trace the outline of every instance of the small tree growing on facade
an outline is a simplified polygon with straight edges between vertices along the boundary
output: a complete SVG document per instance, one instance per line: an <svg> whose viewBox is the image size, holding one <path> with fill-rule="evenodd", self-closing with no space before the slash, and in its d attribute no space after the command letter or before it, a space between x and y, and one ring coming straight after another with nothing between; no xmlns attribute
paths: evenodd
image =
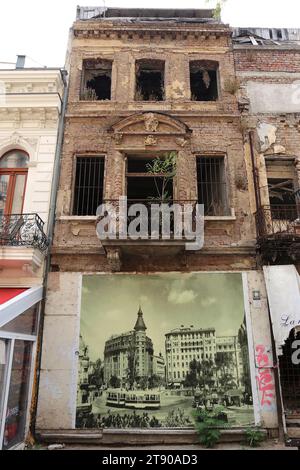
<svg viewBox="0 0 300 470"><path fill-rule="evenodd" d="M218 20L221 20L222 7L224 3L226 3L227 0L217 0L215 5L214 12L214 18ZM206 2L211 4L212 2L212 0L206 0Z"/></svg>
<svg viewBox="0 0 300 470"><path fill-rule="evenodd" d="M149 199L164 203L172 201L173 194L170 193L169 184L175 178L176 172L177 155L175 151L172 151L161 157L157 157L149 163L147 163L146 168L148 173L154 176L154 180L155 186L157 193L157 197Z"/></svg>

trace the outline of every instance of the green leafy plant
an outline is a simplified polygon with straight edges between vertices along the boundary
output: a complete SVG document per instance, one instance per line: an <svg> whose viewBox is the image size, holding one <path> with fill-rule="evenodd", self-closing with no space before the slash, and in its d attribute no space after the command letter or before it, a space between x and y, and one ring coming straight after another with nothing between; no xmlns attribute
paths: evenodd
<svg viewBox="0 0 300 470"><path fill-rule="evenodd" d="M172 181L176 174L176 164L177 152L172 151L167 153L161 157L157 157L149 163L147 163L146 168L148 173L154 176L154 180L157 193L157 197L150 199L155 200L161 202L168 202L172 200L172 194L170 194L169 183Z"/></svg>
<svg viewBox="0 0 300 470"><path fill-rule="evenodd" d="M214 10L214 18L217 20L221 20L222 5L228 0L217 0ZM206 3L211 3L211 0L205 0L208 2Z"/></svg>
<svg viewBox="0 0 300 470"><path fill-rule="evenodd" d="M195 427L199 437L199 442L203 445L208 448L212 448L219 442L221 434L221 430L229 427L226 415L222 407L215 407L214 411L208 411L203 409L199 409L194 413L195 421Z"/></svg>
<svg viewBox="0 0 300 470"><path fill-rule="evenodd" d="M246 443L251 447L260 447L260 445L265 438L264 434L260 429L256 428L250 428L246 430Z"/></svg>

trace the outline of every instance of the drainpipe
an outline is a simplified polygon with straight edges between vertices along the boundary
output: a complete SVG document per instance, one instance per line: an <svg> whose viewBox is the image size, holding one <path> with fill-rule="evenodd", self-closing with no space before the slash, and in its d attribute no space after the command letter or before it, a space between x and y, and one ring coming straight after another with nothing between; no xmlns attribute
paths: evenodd
<svg viewBox="0 0 300 470"><path fill-rule="evenodd" d="M66 78L67 72L64 68L61 72L61 77L64 84L64 90L61 110L58 127L57 135L56 148L54 162L49 211L48 216L48 222L47 235L49 242L49 247L44 266L43 281L43 298L41 302L40 321L37 342L37 354L35 368L35 382L32 397L32 410L30 420L29 432L35 437L36 418L38 401L38 394L40 378L40 372L42 353L43 336L44 326L44 315L46 298L48 275L50 267L50 251L53 238L55 219L55 213L58 187L60 175L61 159L61 153L63 142L64 132L65 116L68 98L69 86Z"/></svg>
<svg viewBox="0 0 300 470"><path fill-rule="evenodd" d="M256 206L256 210L258 210L261 206L261 201L259 187L259 181L257 169L255 162L254 150L253 139L253 131L249 131L249 140L251 156L252 167L253 181L255 193Z"/></svg>

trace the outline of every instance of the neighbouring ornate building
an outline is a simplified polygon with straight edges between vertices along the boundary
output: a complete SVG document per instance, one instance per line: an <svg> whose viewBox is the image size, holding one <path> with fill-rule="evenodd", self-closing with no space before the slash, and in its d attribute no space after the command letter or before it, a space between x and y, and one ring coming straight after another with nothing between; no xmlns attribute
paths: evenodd
<svg viewBox="0 0 300 470"><path fill-rule="evenodd" d="M135 325L132 331L118 335L114 335L106 341L104 352L104 381L108 386L112 377L119 379L121 388L129 386L130 374L132 374L133 382L137 382L140 378L148 378L153 375L153 371L154 353L152 340L146 334L146 326L143 317L143 313L140 306L138 313L138 317Z"/></svg>
<svg viewBox="0 0 300 470"><path fill-rule="evenodd" d="M215 328L202 329L193 326L189 327L180 326L182 327L173 330L165 335L167 376L167 382L170 384L183 384L190 369L190 363L195 359L200 365L204 361L211 361L215 364L217 354L223 354L229 358L225 366L228 373L232 374L238 389L240 387L243 368L240 345L237 336L217 336Z"/></svg>
<svg viewBox="0 0 300 470"><path fill-rule="evenodd" d="M37 68L24 68L25 56L19 56L15 69L0 69L0 311L0 358L1 376L0 405L0 448L7 449L19 444L23 440L29 425L29 411L31 404L32 390L34 396L36 384L33 384L34 366L37 359L37 336L39 331L41 303L44 297L44 277L53 223L53 211L55 203L55 166L59 160L56 153L65 87L65 72L59 69ZM21 363L23 368L18 371Z"/></svg>

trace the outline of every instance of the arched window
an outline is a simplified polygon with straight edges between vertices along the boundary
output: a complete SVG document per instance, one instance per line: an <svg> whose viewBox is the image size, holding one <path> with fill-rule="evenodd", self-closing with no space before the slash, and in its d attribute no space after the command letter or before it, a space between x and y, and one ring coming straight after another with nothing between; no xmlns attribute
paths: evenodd
<svg viewBox="0 0 300 470"><path fill-rule="evenodd" d="M27 171L29 158L26 152L19 150L12 150L3 155L0 159L0 215L14 214L18 214L22 213L24 198L27 176Z"/></svg>

